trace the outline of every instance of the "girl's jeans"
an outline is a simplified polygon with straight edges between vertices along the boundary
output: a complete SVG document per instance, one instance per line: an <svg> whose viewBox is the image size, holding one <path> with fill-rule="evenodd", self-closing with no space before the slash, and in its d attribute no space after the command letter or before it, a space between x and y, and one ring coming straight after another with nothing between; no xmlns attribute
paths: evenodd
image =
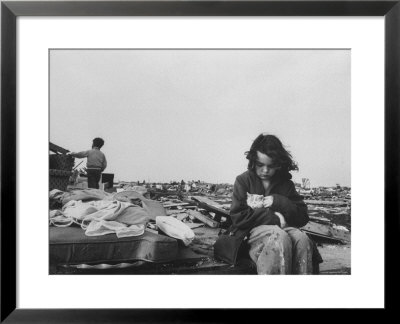
<svg viewBox="0 0 400 324"><path fill-rule="evenodd" d="M313 250L311 241L305 233L294 227L289 227L282 229L275 225L262 225L255 228L249 239L251 241L249 254L251 258L256 264L258 274L313 274L312 258Z"/></svg>

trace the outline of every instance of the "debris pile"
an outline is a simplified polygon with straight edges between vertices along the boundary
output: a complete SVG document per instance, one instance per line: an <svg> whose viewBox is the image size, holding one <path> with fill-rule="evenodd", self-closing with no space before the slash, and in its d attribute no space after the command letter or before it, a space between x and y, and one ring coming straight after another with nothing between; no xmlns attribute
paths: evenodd
<svg viewBox="0 0 400 324"><path fill-rule="evenodd" d="M52 165L60 169L50 170L50 202L49 224L55 227L74 227L79 226L84 230L86 235L103 235L107 233L115 233L117 237L136 236L147 233L165 240L167 236L174 238L183 246L190 246L192 255L196 254L209 258L208 263L213 262L213 246L220 232L228 228L231 224L229 212L232 200L233 185L209 183L201 181L172 181L168 183L139 181L128 181L113 182L113 174L109 174L108 185L100 189L88 189L84 169L73 168L71 158L66 155L67 150L50 143L50 150L54 153L50 159ZM337 186L333 188L320 187L312 189L307 181L303 181L303 186L296 186L308 207L310 221L301 229L318 243L349 244L351 240L351 188ZM62 186L52 186L53 180L62 175ZM59 174L66 171L69 175ZM69 170L59 170L65 168Z"/></svg>
<svg viewBox="0 0 400 324"><path fill-rule="evenodd" d="M51 153L49 156L49 184L50 190L55 189L66 190L69 183L70 177L73 175L72 170L74 163L74 158L65 154L69 151L52 143L49 143L49 150Z"/></svg>
<svg viewBox="0 0 400 324"><path fill-rule="evenodd" d="M312 235L318 240L326 241L334 243L341 243L345 244L350 243L351 239L350 233L351 229L351 189L347 187L341 187L338 185L333 188L319 187L321 188L314 188L311 196L305 197L305 203L307 204L310 221L303 229L303 230Z"/></svg>
<svg viewBox="0 0 400 324"><path fill-rule="evenodd" d="M194 181L185 183L182 179L182 182L159 183L133 182L119 182L106 191L111 195L118 196L121 201L125 201L143 207L144 199L148 202L157 202L165 209L157 216L172 216L191 229L202 227L217 229L225 229L231 224L229 214L233 186L229 184L216 184ZM311 188L304 197L308 208L310 220L302 229L317 241L335 243L350 243L351 217L351 193L349 187L323 188ZM159 233L156 223L155 218L149 221L146 230ZM142 200L128 195L133 192L143 196ZM299 193L304 194L304 188L298 188ZM124 192L129 196L123 200ZM51 207L57 206L53 200Z"/></svg>

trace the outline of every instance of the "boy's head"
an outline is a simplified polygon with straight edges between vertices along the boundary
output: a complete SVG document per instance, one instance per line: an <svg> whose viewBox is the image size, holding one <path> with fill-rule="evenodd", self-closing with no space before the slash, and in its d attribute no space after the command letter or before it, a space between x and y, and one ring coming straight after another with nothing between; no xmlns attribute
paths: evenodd
<svg viewBox="0 0 400 324"><path fill-rule="evenodd" d="M96 138L92 140L94 141L93 142L92 147L96 147L100 149L104 144L104 140L101 138Z"/></svg>

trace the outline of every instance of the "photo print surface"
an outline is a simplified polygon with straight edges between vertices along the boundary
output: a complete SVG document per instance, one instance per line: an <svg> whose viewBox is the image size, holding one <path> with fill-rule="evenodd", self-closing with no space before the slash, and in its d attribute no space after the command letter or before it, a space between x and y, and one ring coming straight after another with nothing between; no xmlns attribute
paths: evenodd
<svg viewBox="0 0 400 324"><path fill-rule="evenodd" d="M49 244L50 274L351 274L351 50L345 49L50 49L49 54Z"/></svg>

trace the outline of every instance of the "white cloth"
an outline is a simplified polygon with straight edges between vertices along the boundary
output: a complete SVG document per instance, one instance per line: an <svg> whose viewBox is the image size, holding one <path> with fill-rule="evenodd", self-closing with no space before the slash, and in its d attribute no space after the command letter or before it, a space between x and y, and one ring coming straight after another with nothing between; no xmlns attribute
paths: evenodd
<svg viewBox="0 0 400 324"><path fill-rule="evenodd" d="M62 197L62 205L64 205L70 201L72 200L79 201L86 201L103 200L107 200L112 201L113 199L114 194L105 192L105 191L99 189L89 188L87 189L75 189L64 193Z"/></svg>
<svg viewBox="0 0 400 324"><path fill-rule="evenodd" d="M102 220L98 221L93 219L87 227L85 233L88 236L96 236L108 234L112 233L116 233L118 238L132 236L138 236L143 234L145 229L144 224L134 225L127 226L127 225L114 221L106 221Z"/></svg>
<svg viewBox="0 0 400 324"><path fill-rule="evenodd" d="M130 225L144 223L148 223L148 215L144 209L131 203L126 202L101 200L99 201L92 201L88 202L76 201L71 201L64 205L62 209L63 213L68 217L69 217L86 222L96 220L118 221Z"/></svg>
<svg viewBox="0 0 400 324"><path fill-rule="evenodd" d="M195 236L194 232L190 229L187 225L173 217L169 216L156 216L156 226L166 234L172 237L182 240L187 247L193 240Z"/></svg>
<svg viewBox="0 0 400 324"><path fill-rule="evenodd" d="M118 237L133 236L137 236L143 234L147 223L149 219L147 212L142 208L136 205L126 202L102 200L86 202L71 200L63 206L61 213L65 218L75 223L80 224L87 236L103 235L111 233L116 233ZM58 225L53 222L56 227Z"/></svg>
<svg viewBox="0 0 400 324"><path fill-rule="evenodd" d="M67 217L59 210L51 210L49 214L49 224L52 225L59 227L67 227L73 224L74 222L73 220Z"/></svg>
<svg viewBox="0 0 400 324"><path fill-rule="evenodd" d="M64 193L63 191L56 189L54 189L49 192L49 198L52 199L60 199Z"/></svg>

